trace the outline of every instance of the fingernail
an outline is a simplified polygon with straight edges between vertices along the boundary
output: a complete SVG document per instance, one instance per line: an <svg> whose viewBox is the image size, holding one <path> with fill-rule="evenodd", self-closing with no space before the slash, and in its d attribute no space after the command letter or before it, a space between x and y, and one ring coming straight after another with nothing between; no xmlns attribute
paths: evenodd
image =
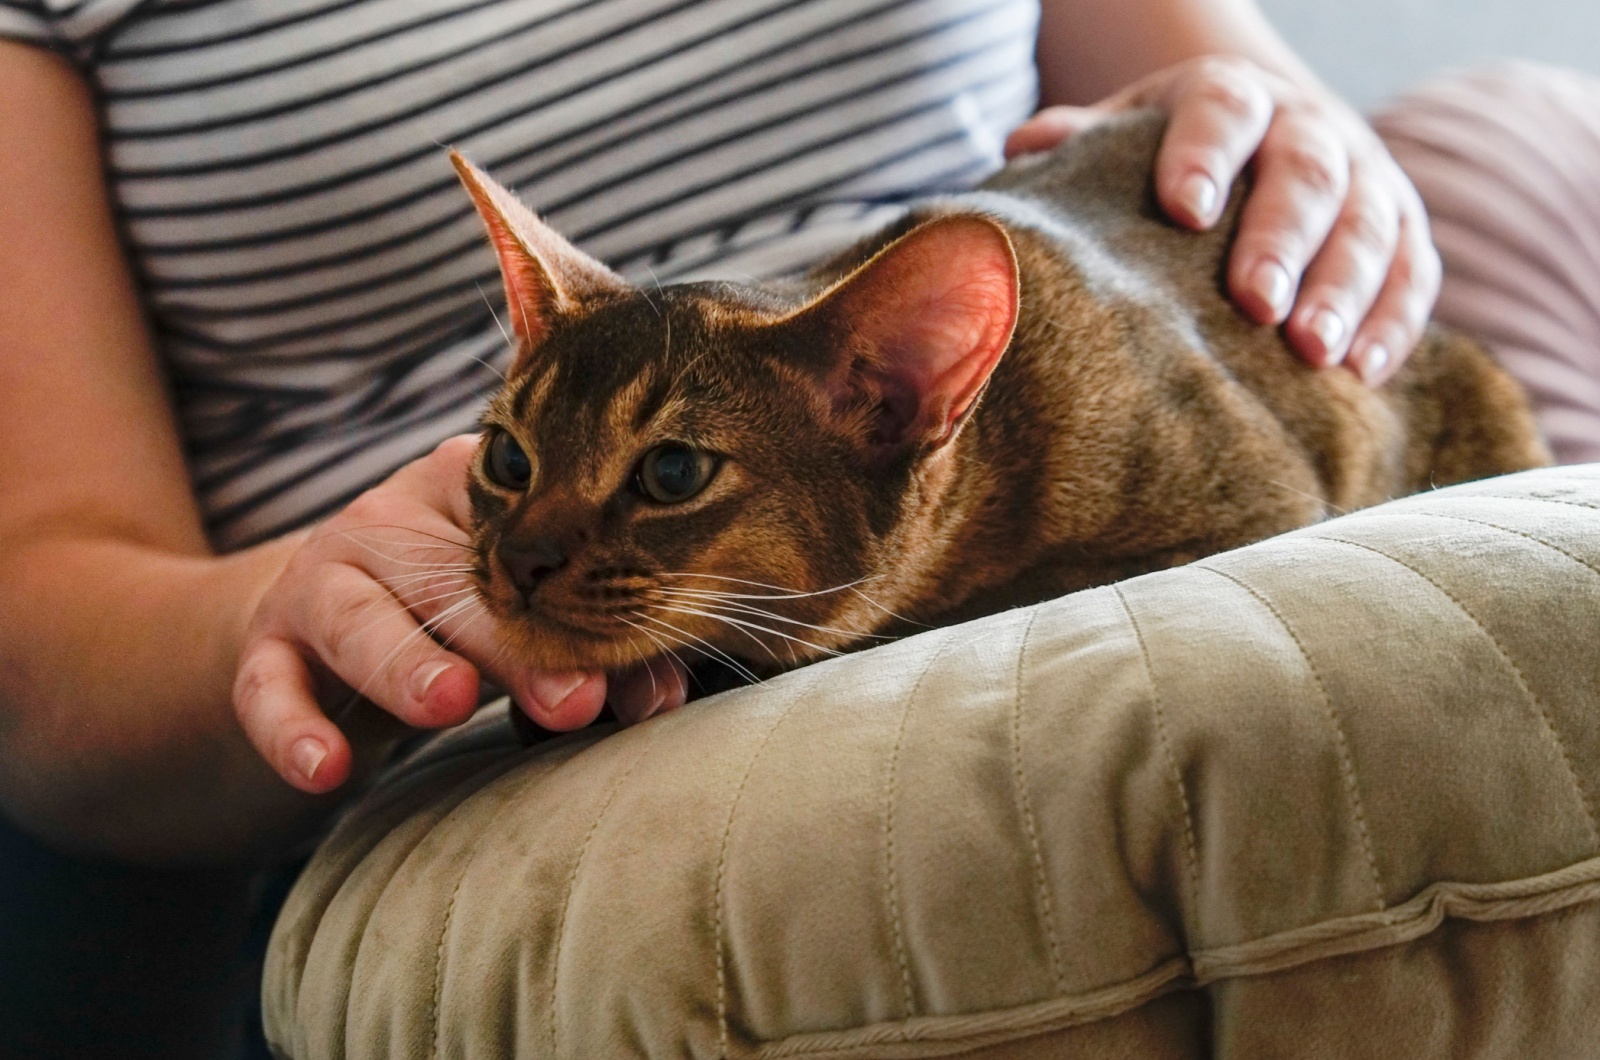
<svg viewBox="0 0 1600 1060"><path fill-rule="evenodd" d="M1179 189L1178 198L1199 222L1209 224L1218 199L1218 189L1216 183L1203 174L1192 174L1183 181Z"/></svg>
<svg viewBox="0 0 1600 1060"><path fill-rule="evenodd" d="M582 684L586 675L581 672L556 672L542 674L532 679L528 686L528 692L537 701L538 705L547 709L555 709Z"/></svg>
<svg viewBox="0 0 1600 1060"><path fill-rule="evenodd" d="M313 738L307 737L296 742L291 751L291 761L298 772L308 781L314 781L317 771L327 755L327 748L319 741Z"/></svg>
<svg viewBox="0 0 1600 1060"><path fill-rule="evenodd" d="M1308 323L1309 328L1322 344L1325 352L1324 365L1331 366L1337 364L1343 359L1345 351L1338 347L1345 333L1345 326L1341 317L1332 310L1324 308L1313 313Z"/></svg>
<svg viewBox="0 0 1600 1060"><path fill-rule="evenodd" d="M665 700L665 693L658 689L651 698L639 704L632 704L622 701L613 700L612 705L620 720L626 726L637 724L652 717L660 708Z"/></svg>
<svg viewBox="0 0 1600 1060"><path fill-rule="evenodd" d="M664 682L658 683L658 687L653 697L649 707L644 714L645 719L655 716L665 704L667 699L667 691Z"/></svg>
<svg viewBox="0 0 1600 1060"><path fill-rule="evenodd" d="M1380 343L1374 343L1364 348L1354 359L1359 376L1364 381L1370 382L1383 372L1389 362L1390 356L1388 350Z"/></svg>
<svg viewBox="0 0 1600 1060"><path fill-rule="evenodd" d="M447 662L438 662L420 668L414 677L415 697L420 701L426 701L429 692L436 681L440 676L451 668L451 664Z"/></svg>
<svg viewBox="0 0 1600 1060"><path fill-rule="evenodd" d="M1265 300L1273 312L1275 319L1281 320L1288 308L1288 304L1292 291L1291 280L1286 270L1276 262L1266 261L1258 265L1252 277L1252 285L1260 296Z"/></svg>

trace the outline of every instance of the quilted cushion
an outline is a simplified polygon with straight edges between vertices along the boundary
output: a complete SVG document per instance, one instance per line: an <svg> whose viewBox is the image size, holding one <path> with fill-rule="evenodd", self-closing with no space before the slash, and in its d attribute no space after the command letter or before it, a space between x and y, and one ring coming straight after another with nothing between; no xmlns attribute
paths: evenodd
<svg viewBox="0 0 1600 1060"><path fill-rule="evenodd" d="M614 734L591 732L528 751L511 741L502 711L442 740L355 808L315 855L276 926L264 988L269 1039L288 1058L932 1057L1182 1056L1578 1057L1600 1042L1600 840L1600 465L1528 473L1386 504L1202 562L832 660Z"/></svg>

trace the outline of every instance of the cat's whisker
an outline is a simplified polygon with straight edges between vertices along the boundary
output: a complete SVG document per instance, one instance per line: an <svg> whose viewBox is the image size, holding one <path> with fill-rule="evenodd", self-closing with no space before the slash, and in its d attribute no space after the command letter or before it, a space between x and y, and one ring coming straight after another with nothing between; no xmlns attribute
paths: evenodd
<svg viewBox="0 0 1600 1060"><path fill-rule="evenodd" d="M488 605L479 599L477 612L471 612L470 608L465 609L470 613L463 617L459 615L454 617L458 620L453 631L446 634L441 643L446 650L450 650L455 640L473 624L488 614ZM434 626L433 632L438 630L442 625L442 621ZM454 606L460 609L461 603Z"/></svg>
<svg viewBox="0 0 1600 1060"><path fill-rule="evenodd" d="M419 624L417 628L412 630L388 651L373 669L371 677L355 690L358 695L370 699L367 693L374 683L394 662L397 656L416 639L431 637L430 626L434 626L452 612L466 605L470 605L473 601L469 598L454 605L443 613ZM369 628L377 623L372 623L363 628Z"/></svg>
<svg viewBox="0 0 1600 1060"><path fill-rule="evenodd" d="M642 633L658 646L664 654L674 660L687 676L692 672L686 661L669 646L648 629L631 622L625 617L618 615L618 619ZM652 680L652 696L657 695L657 690L653 670L649 670ZM634 611L635 617L644 617L640 612Z"/></svg>
<svg viewBox="0 0 1600 1060"><path fill-rule="evenodd" d="M743 594L711 589L693 589L661 586L657 591L672 594L677 597L703 601L768 600L800 599L849 590L882 613L899 621L923 628L933 628L927 624L910 619L886 607L856 586L877 579L881 576L874 576L831 588L807 593L798 592L778 594L770 593L757 593ZM884 634L883 639L896 639ZM719 577L710 575L695 575L703 577Z"/></svg>
<svg viewBox="0 0 1600 1060"><path fill-rule="evenodd" d="M775 662L781 662L772 648L759 638L747 630L737 627L732 627L771 656ZM654 602L654 606L664 606L658 602Z"/></svg>
<svg viewBox="0 0 1600 1060"><path fill-rule="evenodd" d="M686 647L691 647L681 639L688 638L710 652L752 683L759 683L760 679L750 670L727 652L706 640L671 623L649 612L636 612L638 617L665 627L678 635L679 643Z"/></svg>
<svg viewBox="0 0 1600 1060"><path fill-rule="evenodd" d="M672 592L718 594L728 598L771 599L797 599L839 592L880 579L882 575L872 575L829 588L807 592L788 587L733 577L693 572L661 572L660 577L692 577L731 582L754 587L774 590L781 595L763 594L734 594L721 590L682 588L673 588Z"/></svg>
<svg viewBox="0 0 1600 1060"><path fill-rule="evenodd" d="M662 286L655 271L648 261L641 262L649 274L658 294L662 292ZM640 294L644 297L647 303L660 319L663 314L641 285L638 289Z"/></svg>
<svg viewBox="0 0 1600 1060"><path fill-rule="evenodd" d="M635 625L619 615L619 619L637 629L652 640L666 654L676 661L690 679L695 679L693 671L684 659L659 639L649 630L643 627ZM676 637L670 639L687 649L695 650L693 645L687 643ZM645 618L646 616L640 612L634 611L635 617ZM663 636L671 636L663 632ZM696 680L697 685L702 683Z"/></svg>
<svg viewBox="0 0 1600 1060"><path fill-rule="evenodd" d="M618 620L643 633L659 648L664 652L671 654L670 649L646 630L618 614ZM656 699L659 695L659 690L652 668L647 665L646 671L650 678L652 687L652 699Z"/></svg>
<svg viewBox="0 0 1600 1060"><path fill-rule="evenodd" d="M506 342L508 347L514 350L517 345L510 334L501 321L493 304L482 288L481 283L475 283L475 287L489 310L496 325ZM507 380L505 375L490 363L479 358L473 357L498 374L503 381Z"/></svg>
<svg viewBox="0 0 1600 1060"><path fill-rule="evenodd" d="M382 550L347 533L351 541L372 554L382 559L387 563L399 566L436 568L440 564L436 562L424 562L401 559L393 553ZM444 548L447 546L431 545L406 545L407 548Z"/></svg>
<svg viewBox="0 0 1600 1060"><path fill-rule="evenodd" d="M474 568L466 566L458 567L443 567L410 574L401 575L390 578L381 578L375 579L381 584L390 589L397 589L403 586L425 581L437 577L455 574L473 574Z"/></svg>
<svg viewBox="0 0 1600 1060"><path fill-rule="evenodd" d="M798 599L849 590L883 613L900 621L925 628L932 628L926 624L912 620L889 609L857 587L881 579L884 575L871 575L837 586L812 592L801 592L774 585L723 576L691 572L663 572L663 577L696 577L737 582L754 586L779 590L782 594L740 594L710 589L669 588L663 587L662 591L696 595L718 599Z"/></svg>
<svg viewBox="0 0 1600 1060"><path fill-rule="evenodd" d="M1323 505L1337 514L1342 515L1350 514L1352 510L1335 505L1325 499L1278 480L1272 479L1264 479L1266 483L1283 489L1288 492L1295 494Z"/></svg>
<svg viewBox="0 0 1600 1060"><path fill-rule="evenodd" d="M346 528L334 532L347 535L353 535L358 532L369 530L397 530L409 535L416 535L444 543L446 546L469 550L473 547L470 540L455 539L413 527L396 524L367 524L361 526ZM392 543L413 545L409 540L393 540ZM421 547L423 543L417 543L415 547ZM378 538L381 542L387 539Z"/></svg>
<svg viewBox="0 0 1600 1060"><path fill-rule="evenodd" d="M426 541L413 541L400 538L392 538L378 537L374 535L362 535L368 541L374 541L380 544L399 546L408 550L416 550L471 551L470 543L456 543L442 544ZM342 532L354 538L356 533L360 528Z"/></svg>
<svg viewBox="0 0 1600 1060"><path fill-rule="evenodd" d="M835 627L814 624L779 614L773 611L743 603L709 600L700 600L700 606L746 614L807 628L822 633L834 634L847 637L858 637L885 640L897 639L888 635L861 632Z"/></svg>
<svg viewBox="0 0 1600 1060"><path fill-rule="evenodd" d="M697 354L690 362L677 372L680 377L685 376L702 360L706 358L712 351L708 348Z"/></svg>
<svg viewBox="0 0 1600 1060"><path fill-rule="evenodd" d="M504 373L493 363L483 358L476 355L469 355L470 359L474 360L492 371L495 375L501 379L503 384L508 382L507 378Z"/></svg>
<svg viewBox="0 0 1600 1060"><path fill-rule="evenodd" d="M824 595L837 590L827 590L803 593L735 593L722 590L702 589L692 589L662 586L659 591L694 599L741 600L787 600L802 599Z"/></svg>
<svg viewBox="0 0 1600 1060"><path fill-rule="evenodd" d="M378 597L371 600L359 609L352 621L360 621L370 612L392 601L398 601L397 597L392 595L388 597ZM357 627L349 636L357 639L363 634L385 620L388 616L380 615L377 619ZM449 591L434 599L446 599L462 591L469 590L473 587L469 585L461 589ZM419 606L434 601L426 600L416 602L409 606ZM424 575L410 577L432 577L436 575L431 571ZM384 584L386 588L394 588L380 579L379 583Z"/></svg>
<svg viewBox="0 0 1600 1060"><path fill-rule="evenodd" d="M439 535L397 527L380 526L376 527L356 527L335 532L388 563L401 566L422 567L435 567L439 564L400 559L394 552L378 548L363 538L359 531L377 528L389 528L403 530L433 538L436 542L419 542L401 539L388 539L365 535L381 544L397 546L405 550L452 550L476 554L470 543L453 541Z"/></svg>
<svg viewBox="0 0 1600 1060"><path fill-rule="evenodd" d="M459 612L468 608L474 604L482 603L481 599L474 596L470 596L457 601L421 623L421 628L431 635ZM462 595L460 590L428 602L435 603L452 596ZM422 606L423 602L419 602L417 606Z"/></svg>
<svg viewBox="0 0 1600 1060"><path fill-rule="evenodd" d="M758 630L810 648L816 651L832 656L840 656L844 653L784 632L731 616L695 609L658 605L663 610L689 614L711 619L735 626Z"/></svg>
<svg viewBox="0 0 1600 1060"><path fill-rule="evenodd" d="M926 629L934 628L929 624L910 619L887 608L867 594L858 589L851 589L855 594L860 597L870 605L885 614L899 621Z"/></svg>
<svg viewBox="0 0 1600 1060"><path fill-rule="evenodd" d="M409 606L414 608L436 603L464 593L473 591L473 587L469 585L459 589L454 589L436 596L412 602ZM380 615L379 617L357 628L348 636L355 640L387 619L389 615ZM388 601L384 598L378 598L366 604L356 615L357 620L363 618L373 609L381 607Z"/></svg>
<svg viewBox="0 0 1600 1060"><path fill-rule="evenodd" d="M526 310L526 306L520 298L516 300L518 312L523 324L524 334L531 336L537 333L531 327ZM519 348L515 343L514 349Z"/></svg>
<svg viewBox="0 0 1600 1060"><path fill-rule="evenodd" d="M410 608L424 607L438 604L458 596L462 596L472 593L474 589L470 586L454 589L429 597L410 602ZM426 623L422 624L426 627Z"/></svg>
<svg viewBox="0 0 1600 1060"><path fill-rule="evenodd" d="M684 647L710 653L754 683L760 680L752 672L729 653L697 635L690 632L647 611L634 612L640 617L674 632L678 640ZM746 633L757 645L762 647L777 660L776 655L758 639ZM690 644L681 638L687 638L696 644Z"/></svg>

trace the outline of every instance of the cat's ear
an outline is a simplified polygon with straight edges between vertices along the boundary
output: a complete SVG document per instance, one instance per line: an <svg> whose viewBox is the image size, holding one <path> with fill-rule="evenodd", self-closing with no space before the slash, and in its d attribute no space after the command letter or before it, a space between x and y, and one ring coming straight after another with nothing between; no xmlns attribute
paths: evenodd
<svg viewBox="0 0 1600 1060"><path fill-rule="evenodd" d="M928 221L892 243L800 311L804 315L820 314L832 338L829 364L823 367L823 384L839 406L873 403L873 440L888 444L911 443L930 450L953 439L1009 344L1018 318L1019 276L1016 256L1009 236L995 221L965 214Z"/></svg>
<svg viewBox="0 0 1600 1060"><path fill-rule="evenodd" d="M485 224L499 260L511 323L526 351L542 344L556 318L573 310L584 298L606 291L628 290L626 282L597 260L579 250L542 221L512 193L453 150L449 157Z"/></svg>

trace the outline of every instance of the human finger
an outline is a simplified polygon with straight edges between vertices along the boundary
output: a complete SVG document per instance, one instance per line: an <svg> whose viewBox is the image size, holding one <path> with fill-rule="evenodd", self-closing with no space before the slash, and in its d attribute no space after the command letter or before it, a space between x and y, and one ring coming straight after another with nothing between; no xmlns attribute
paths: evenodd
<svg viewBox="0 0 1600 1060"><path fill-rule="evenodd" d="M501 679L515 704L540 727L555 732L565 732L582 728L594 722L606 703L608 683L605 673L586 671L512 671Z"/></svg>
<svg viewBox="0 0 1600 1060"><path fill-rule="evenodd" d="M310 613L298 630L308 650L344 682L393 715L418 728L444 727L465 721L477 704L478 672L470 661L445 648L429 634L416 613L363 569L341 563L329 563L318 569L317 591L307 597ZM442 601L432 600L429 608L439 615ZM455 591L464 595L474 591L468 584Z"/></svg>
<svg viewBox="0 0 1600 1060"><path fill-rule="evenodd" d="M609 701L619 719L626 725L635 724L657 714L677 709L687 700L687 673L682 666L667 656L657 656L611 679Z"/></svg>
<svg viewBox="0 0 1600 1060"><path fill-rule="evenodd" d="M471 525L472 518L470 498L465 488L468 470L481 445L482 435L477 433L452 436L440 443L428 454L403 466L385 484L406 492L447 519L452 526L464 528Z"/></svg>
<svg viewBox="0 0 1600 1060"><path fill-rule="evenodd" d="M241 658L233 689L235 715L251 744L282 778L297 789L314 794L330 791L348 779L352 752L343 734L318 708L314 681L305 661L293 644L277 637L263 637L248 645Z"/></svg>
<svg viewBox="0 0 1600 1060"><path fill-rule="evenodd" d="M1389 275L1400 235L1400 216L1394 190L1371 171L1356 167L1353 171L1349 193L1328 238L1307 269L1294 310L1286 322L1285 333L1298 353L1313 365L1332 366L1345 358L1358 325L1367 317Z"/></svg>
<svg viewBox="0 0 1600 1060"><path fill-rule="evenodd" d="M1304 269L1324 243L1341 209L1349 188L1351 159L1332 122L1280 108L1271 124L1257 156L1255 187L1244 208L1229 265L1229 288L1236 302L1254 319L1262 323L1281 323L1289 312Z"/></svg>
<svg viewBox="0 0 1600 1060"><path fill-rule="evenodd" d="M1426 217L1419 205L1403 217L1397 251L1376 301L1358 329L1348 360L1350 365L1364 381L1373 386L1381 385L1398 370L1422 336L1440 289L1442 270L1439 255L1432 242Z"/></svg>
<svg viewBox="0 0 1600 1060"><path fill-rule="evenodd" d="M1225 204L1228 188L1261 145L1271 123L1275 104L1268 87L1249 65L1220 58L1200 63L1170 87L1164 102L1172 114L1156 160L1155 183L1158 200L1173 219L1194 228L1207 228L1218 220Z"/></svg>
<svg viewBox="0 0 1600 1060"><path fill-rule="evenodd" d="M1040 111L1009 135L1004 146L1004 154L1007 159L1026 154L1048 151L1064 141L1105 119L1107 112L1098 107L1063 106L1050 107Z"/></svg>

